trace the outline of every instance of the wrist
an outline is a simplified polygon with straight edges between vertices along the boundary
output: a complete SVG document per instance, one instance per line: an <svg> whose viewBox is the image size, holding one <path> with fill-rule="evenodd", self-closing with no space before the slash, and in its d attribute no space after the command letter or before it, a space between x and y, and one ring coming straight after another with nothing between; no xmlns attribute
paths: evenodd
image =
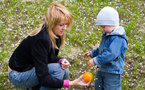
<svg viewBox="0 0 145 90"><path fill-rule="evenodd" d="M61 63L63 59L64 58L62 58L58 60L57 63Z"/></svg>
<svg viewBox="0 0 145 90"><path fill-rule="evenodd" d="M93 59L93 55L92 51L89 51L91 59L92 57Z"/></svg>
<svg viewBox="0 0 145 90"><path fill-rule="evenodd" d="M74 86L74 82L73 81L69 81L69 86Z"/></svg>

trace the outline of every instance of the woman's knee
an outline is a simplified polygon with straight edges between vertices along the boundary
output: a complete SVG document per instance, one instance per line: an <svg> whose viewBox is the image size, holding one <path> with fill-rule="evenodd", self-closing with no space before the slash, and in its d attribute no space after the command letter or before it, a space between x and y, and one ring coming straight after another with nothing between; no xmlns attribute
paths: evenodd
<svg viewBox="0 0 145 90"><path fill-rule="evenodd" d="M49 72L49 74L53 77L55 77L59 79L63 79L68 77L69 75L69 70L67 69L62 69L61 64L57 63L50 63L52 64L48 64Z"/></svg>
<svg viewBox="0 0 145 90"><path fill-rule="evenodd" d="M64 75L63 79L64 79L68 78L69 74L69 69L67 68L68 69L64 69L64 73L65 71Z"/></svg>

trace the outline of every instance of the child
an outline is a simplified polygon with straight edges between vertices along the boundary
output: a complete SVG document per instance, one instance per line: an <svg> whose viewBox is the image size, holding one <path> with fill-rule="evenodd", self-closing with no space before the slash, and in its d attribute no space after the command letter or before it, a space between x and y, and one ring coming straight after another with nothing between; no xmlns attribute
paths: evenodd
<svg viewBox="0 0 145 90"><path fill-rule="evenodd" d="M99 66L95 80L95 90L121 90L121 76L123 72L124 65L124 61L125 53L127 49L127 46L128 42L127 37L126 37L124 28L121 26L119 26L119 17L118 13L114 8L110 7L104 7L99 13L97 17L97 25L101 26L103 32L102 39L102 40L98 48L91 51L87 52L84 54L84 58L90 57L89 56L93 58L87 62L87 65L90 67L94 67L92 66L97 65L98 68Z"/></svg>

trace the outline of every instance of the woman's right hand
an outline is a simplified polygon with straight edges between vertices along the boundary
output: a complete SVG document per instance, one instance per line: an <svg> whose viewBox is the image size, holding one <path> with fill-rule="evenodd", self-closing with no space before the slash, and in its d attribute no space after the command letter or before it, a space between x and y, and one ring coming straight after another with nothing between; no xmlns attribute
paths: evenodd
<svg viewBox="0 0 145 90"><path fill-rule="evenodd" d="M90 52L86 52L83 56L85 58L87 58L91 55Z"/></svg>
<svg viewBox="0 0 145 90"><path fill-rule="evenodd" d="M74 80L75 81L70 81L69 84L71 86L89 86L89 85L91 81L89 82L84 81L83 79L83 75L82 74L79 78Z"/></svg>

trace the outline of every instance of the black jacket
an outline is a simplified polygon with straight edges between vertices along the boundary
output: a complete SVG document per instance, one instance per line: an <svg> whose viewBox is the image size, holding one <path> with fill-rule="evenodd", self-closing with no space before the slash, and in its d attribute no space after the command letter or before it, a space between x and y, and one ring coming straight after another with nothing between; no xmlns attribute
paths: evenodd
<svg viewBox="0 0 145 90"><path fill-rule="evenodd" d="M43 25L42 30L36 35L32 37L29 36L23 40L20 44L16 49L12 55L9 61L9 66L10 68L19 72L21 72L29 70L33 67L35 67L36 71L36 74L40 83L40 85L48 87L53 87L58 88L62 87L63 83L63 80L58 79L50 76L49 74L49 70L47 64L50 63L57 63L57 62L60 58L61 57L57 57L59 50L57 49L53 49L51 43L50 38L49 36L46 28L45 25ZM56 39L56 43L59 49L61 43L60 36L59 39Z"/></svg>

